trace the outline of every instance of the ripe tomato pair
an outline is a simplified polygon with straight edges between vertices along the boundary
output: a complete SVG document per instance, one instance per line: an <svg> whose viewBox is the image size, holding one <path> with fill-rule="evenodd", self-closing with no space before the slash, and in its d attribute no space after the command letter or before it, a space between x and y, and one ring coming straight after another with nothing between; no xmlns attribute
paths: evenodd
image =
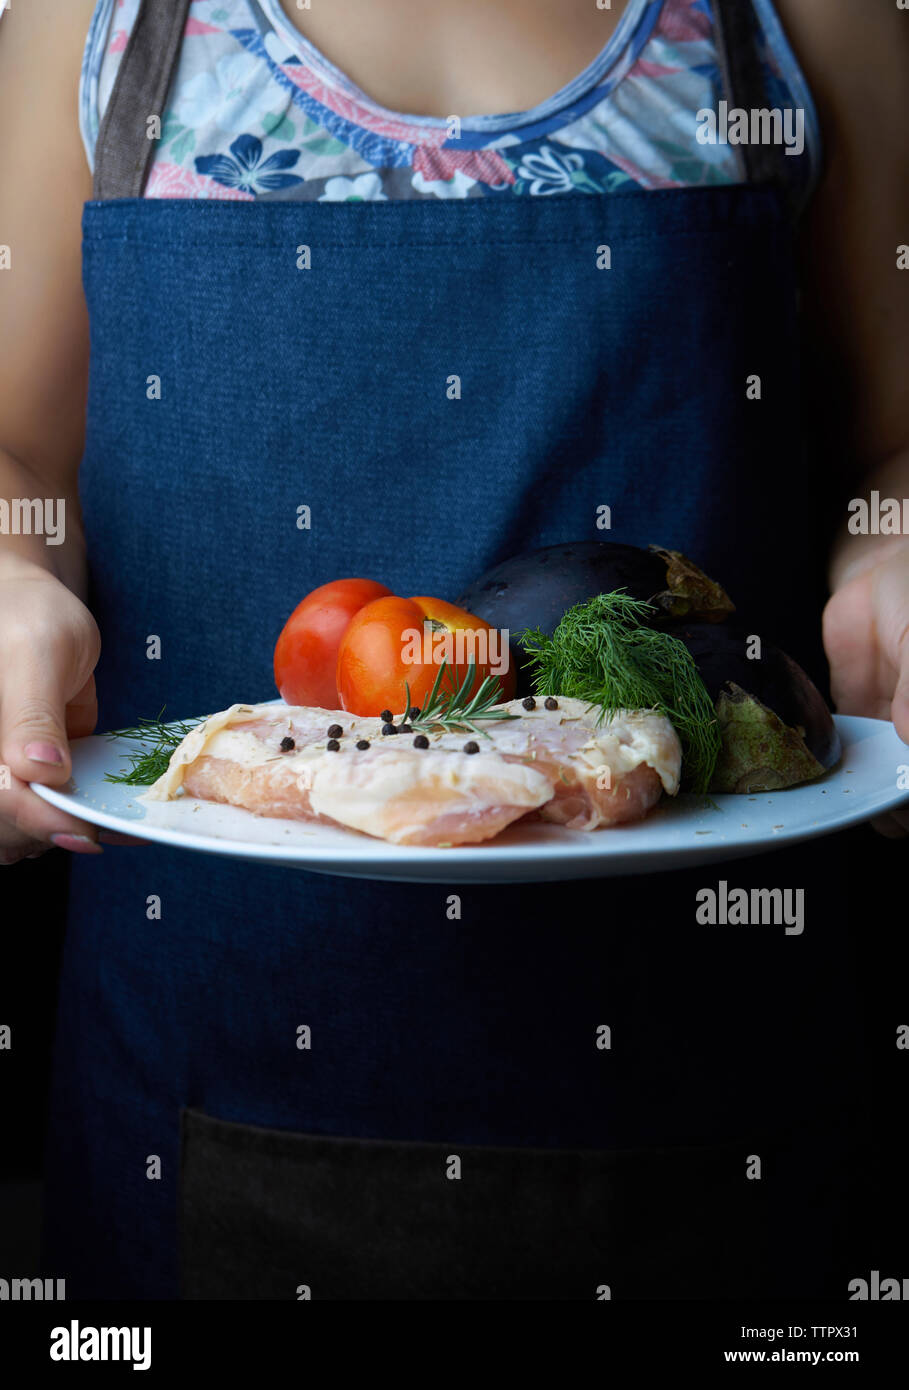
<svg viewBox="0 0 909 1390"><path fill-rule="evenodd" d="M318 587L300 602L286 623L274 651L275 684L286 703L345 710L361 716L378 716L387 708L397 715L404 711L408 686L411 704L420 706L432 687L443 659L448 667L445 690L463 682L472 660L478 673L474 688L489 673L500 680L503 701L513 697L516 676L508 665L508 641L478 617L445 601L423 596L406 598L394 595L386 586L368 579L343 579Z"/></svg>

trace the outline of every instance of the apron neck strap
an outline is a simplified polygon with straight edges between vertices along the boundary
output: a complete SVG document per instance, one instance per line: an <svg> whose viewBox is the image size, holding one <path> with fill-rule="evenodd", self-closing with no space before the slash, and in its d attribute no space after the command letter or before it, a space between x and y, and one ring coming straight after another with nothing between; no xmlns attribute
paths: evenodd
<svg viewBox="0 0 909 1390"><path fill-rule="evenodd" d="M142 0L98 133L93 180L94 200L141 197L157 142L148 136L148 117L157 116L163 120L163 109L179 55L191 0Z"/></svg>
<svg viewBox="0 0 909 1390"><path fill-rule="evenodd" d="M725 92L731 106L750 111L768 107L768 96L764 70L760 55L758 30L753 0L712 0L716 43ZM784 151L779 144L740 145L748 183L774 183L787 195L790 181L784 172Z"/></svg>

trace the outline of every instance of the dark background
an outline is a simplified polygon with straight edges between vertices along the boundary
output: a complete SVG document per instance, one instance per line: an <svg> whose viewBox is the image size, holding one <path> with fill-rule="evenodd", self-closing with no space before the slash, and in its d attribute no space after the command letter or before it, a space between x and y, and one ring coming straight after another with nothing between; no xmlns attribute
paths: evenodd
<svg viewBox="0 0 909 1390"><path fill-rule="evenodd" d="M40 1222L40 1186L58 974L62 950L68 866L65 851L52 850L42 857L0 869L0 1022L12 1029L11 1049L0 1054L0 1277L37 1277Z"/></svg>
<svg viewBox="0 0 909 1390"><path fill-rule="evenodd" d="M896 1028L909 1022L909 945L906 928L906 841L887 841L864 826L826 838L825 849L840 867L847 861L848 922L861 1002L861 1017L830 1017L830 1030L844 1030L864 1062L862 1109L867 1118L868 1132L854 1137L867 1148L867 1165L852 1213L843 1213L844 1224L852 1233L843 1274L865 1278L875 1268L883 1277L909 1277L909 1204L906 1199L904 1133L909 1052L896 1049ZM57 978L63 941L68 856L52 850L41 858L0 870L0 918L3 924L0 962L0 1022L12 1028L12 1049L0 1054L0 1277L36 1276L39 1266L41 1179ZM798 864L799 846L776 852L781 883ZM733 860L723 866L734 881Z"/></svg>

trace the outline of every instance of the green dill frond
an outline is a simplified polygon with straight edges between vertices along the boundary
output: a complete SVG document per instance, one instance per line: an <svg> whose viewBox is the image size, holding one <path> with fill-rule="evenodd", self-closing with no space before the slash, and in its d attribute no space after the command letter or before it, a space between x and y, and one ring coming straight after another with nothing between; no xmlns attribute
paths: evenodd
<svg viewBox="0 0 909 1390"><path fill-rule="evenodd" d="M539 629L528 629L516 637L528 657L536 693L578 698L600 707L599 722L621 709L655 709L670 719L681 740L686 780L694 791L707 792L720 750L721 739L714 706L693 659L683 641L647 625L657 610L648 602L632 598L622 589L573 606L566 612L550 638Z"/></svg>
<svg viewBox="0 0 909 1390"><path fill-rule="evenodd" d="M118 774L107 773L104 780L114 783L141 786L153 784L167 769L173 753L185 737L203 721L176 721L166 724L160 719L164 712L164 707L156 719L140 719L135 727L110 731L106 736L112 739L123 739L145 745L136 751L123 754L129 764L128 770Z"/></svg>

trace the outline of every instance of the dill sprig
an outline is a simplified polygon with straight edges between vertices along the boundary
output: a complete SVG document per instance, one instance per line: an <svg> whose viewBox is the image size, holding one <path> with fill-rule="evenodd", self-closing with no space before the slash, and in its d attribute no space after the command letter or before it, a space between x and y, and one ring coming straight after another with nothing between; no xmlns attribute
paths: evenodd
<svg viewBox="0 0 909 1390"><path fill-rule="evenodd" d="M110 731L106 736L112 739L124 739L146 745L143 749L123 754L130 764L128 771L117 774L107 773L104 779L109 782L130 785L152 785L167 769L172 755L182 741L202 720L162 723L161 716L165 712L163 707L156 719L140 719L135 727Z"/></svg>
<svg viewBox="0 0 909 1390"><path fill-rule="evenodd" d="M621 709L653 709L665 715L676 728L682 747L686 781L694 791L705 792L709 787L720 750L721 738L714 706L690 652L681 640L647 625L657 610L651 603L632 598L623 589L575 605L564 614L551 637L538 628L526 630L516 638L528 656L536 693L579 698L600 706L599 722Z"/></svg>
<svg viewBox="0 0 909 1390"><path fill-rule="evenodd" d="M487 675L473 692L477 673L476 664L471 660L460 686L456 686L453 674L444 660L440 665L433 685L416 717L410 718L411 705L409 684L405 683L406 700L405 709L405 721L415 729L442 728L448 730L467 730L489 738L487 731L477 727L476 721L511 720L520 717L498 707L503 692L498 679ZM449 688L447 693L441 689L447 672Z"/></svg>

